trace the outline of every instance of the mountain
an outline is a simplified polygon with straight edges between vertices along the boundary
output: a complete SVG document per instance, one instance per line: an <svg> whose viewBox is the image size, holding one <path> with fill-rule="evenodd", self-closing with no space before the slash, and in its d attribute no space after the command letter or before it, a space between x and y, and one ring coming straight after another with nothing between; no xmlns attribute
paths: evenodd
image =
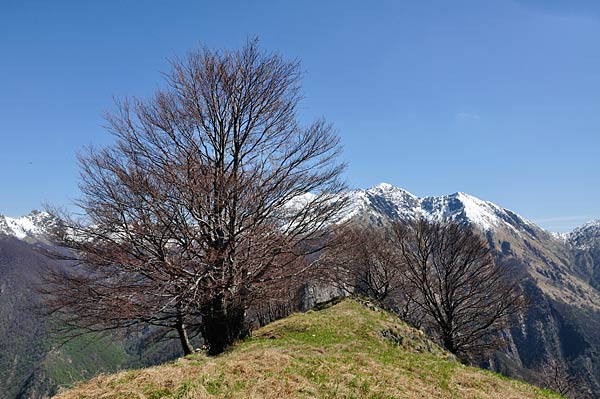
<svg viewBox="0 0 600 399"><path fill-rule="evenodd" d="M397 317L366 301L346 300L320 307L314 311L294 315L277 321L255 331L252 338L239 343L221 356L210 358L199 352L171 363L152 368L101 376L58 395L56 399L113 398L295 398L497 398L559 398L555 394L478 369L464 366L418 331L408 326Z"/></svg>
<svg viewBox="0 0 600 399"><path fill-rule="evenodd" d="M38 289L43 283L42 277L46 269L65 267L65 263L43 256L39 248L52 249L52 245L45 233L57 222L46 213L35 211L21 218L0 217L0 397L4 399L41 398L55 393L58 386L70 385L77 381L89 378L101 372L110 372L129 367L137 367L155 364L172 359L180 353L177 345L165 344L151 346L144 342L145 336L143 332L135 336L109 336L85 335L64 343L64 338L51 334L51 320L38 311L41 299Z"/></svg>
<svg viewBox="0 0 600 399"><path fill-rule="evenodd" d="M600 290L600 220L595 220L575 229L571 232L564 235L564 239L573 249L575 253L575 265L580 273L588 278L591 285L598 290Z"/></svg>
<svg viewBox="0 0 600 399"><path fill-rule="evenodd" d="M513 212L488 201L485 201L461 192L442 196L431 196L420 198L402 189L383 182L369 189L350 191L347 195L350 203L344 212L343 220L355 217L366 217L376 224L388 220L412 220L421 217L434 221L449 220L474 226L485 232L494 231L501 229L511 231L518 235L522 232L534 238L539 234L555 237L550 233L545 231L526 219Z"/></svg>
<svg viewBox="0 0 600 399"><path fill-rule="evenodd" d="M437 221L449 220L476 228L484 234L493 250L502 258L514 258L524 262L528 273L546 293L555 299L574 304L582 304L600 311L600 292L593 287L597 282L591 280L589 275L578 270L573 258L579 248L600 244L600 225L597 221L586 225L564 236L558 235L547 231L515 213L488 201L484 201L461 192L442 196L433 196L420 198L404 190L385 183L383 183L366 190L356 190L348 193L349 205L346 209L342 220L355 219L377 224L383 224L392 220L413 220L419 217Z"/></svg>
<svg viewBox="0 0 600 399"><path fill-rule="evenodd" d="M597 246L600 241L600 220L593 220L577 228L570 232L563 235L562 238L569 242L573 246L579 249L588 249L594 246Z"/></svg>
<svg viewBox="0 0 600 399"><path fill-rule="evenodd" d="M497 261L507 265L519 280L532 305L519 322L507 333L508 347L487 360L487 366L510 376L540 383L542 378L541 371L548 363L559 364L572 375L577 375L581 382L580 391L591 391L600 398L600 221L591 222L567 234L550 233L514 212L497 205L460 192L449 195L420 198L402 189L383 183L369 189L352 191L347 194L349 203L343 214L343 220L353 220L357 222L384 225L392 221L408 221L421 217L431 220L450 220L479 230L485 237Z"/></svg>
<svg viewBox="0 0 600 399"><path fill-rule="evenodd" d="M29 214L19 218L11 218L0 214L0 235L14 237L23 240L33 240L41 238L53 227L55 226L57 222L52 216L45 212L34 210Z"/></svg>

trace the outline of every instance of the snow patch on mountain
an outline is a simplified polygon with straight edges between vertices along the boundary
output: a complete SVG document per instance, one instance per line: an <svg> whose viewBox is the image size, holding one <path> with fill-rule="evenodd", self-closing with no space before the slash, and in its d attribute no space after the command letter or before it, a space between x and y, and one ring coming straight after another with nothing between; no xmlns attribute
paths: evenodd
<svg viewBox="0 0 600 399"><path fill-rule="evenodd" d="M29 214L20 218L16 218L0 215L0 235L6 235L22 239L29 237L44 235L54 222L52 216L45 212L34 210Z"/></svg>
<svg viewBox="0 0 600 399"><path fill-rule="evenodd" d="M569 237L569 235L570 233L568 233L550 232L551 236L555 239L563 242L567 242Z"/></svg>
<svg viewBox="0 0 600 399"><path fill-rule="evenodd" d="M494 231L503 227L518 235L526 234L535 238L543 230L533 223L511 211L492 203L461 192L448 195L419 197L405 190L387 183L381 183L368 189L351 190L342 195L346 197L347 205L336 218L336 222L342 222L358 217L366 217L377 223L392 220L415 220L421 217L431 221L441 221L448 220L477 227L485 232ZM48 213L33 210L29 215L18 218L7 217L0 214L0 235L12 236L20 239L43 236L51 227L56 225L56 220ZM596 240L600 241L600 219L588 223L568 233L563 234L544 232L557 240L567 242L576 247L588 247ZM305 207L317 198L316 194L306 193L293 199L287 206L297 211Z"/></svg>
<svg viewBox="0 0 600 399"><path fill-rule="evenodd" d="M569 243L573 246L580 249L588 249L600 242L600 219L596 219L589 222L577 228L570 232L565 234L566 240Z"/></svg>
<svg viewBox="0 0 600 399"><path fill-rule="evenodd" d="M405 190L386 183L382 183L366 190L355 190L348 193L349 205L346 209L342 219L347 220L359 215L366 215L375 221L387 219L396 220L414 220L421 217L433 221L451 220L460 223L471 224L485 231L494 230L503 225L518 234L524 231L534 236L539 228L533 223L511 211L490 202L482 200L462 192L458 192L450 195L418 197Z"/></svg>
<svg viewBox="0 0 600 399"><path fill-rule="evenodd" d="M309 192L295 197L287 203L287 207L295 211L299 210L305 207L311 203L318 196L314 194Z"/></svg>

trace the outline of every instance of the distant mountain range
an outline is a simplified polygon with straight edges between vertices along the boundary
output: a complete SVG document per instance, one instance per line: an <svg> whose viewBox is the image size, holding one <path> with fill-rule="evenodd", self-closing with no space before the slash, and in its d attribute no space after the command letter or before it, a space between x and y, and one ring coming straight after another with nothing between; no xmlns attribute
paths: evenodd
<svg viewBox="0 0 600 399"><path fill-rule="evenodd" d="M351 220L361 223L384 225L392 221L405 221L423 217L430 220L451 220L479 230L485 237L497 261L511 268L530 300L531 307L507 334L509 346L486 360L486 366L514 377L540 383L542 379L541 369L549 362L556 362L573 375L579 375L579 389L583 392L588 391L600 399L600 221L592 221L565 234L558 234L547 231L512 211L461 192L443 196L418 197L402 189L383 183L368 189L345 192L350 202L341 216L342 220ZM0 241L0 255L7 238L35 244L56 222L45 212L34 211L29 215L19 218L0 217L0 235L6 238ZM0 276L6 266L0 261ZM0 306L0 318L5 317Z"/></svg>
<svg viewBox="0 0 600 399"><path fill-rule="evenodd" d="M0 235L10 236L18 239L22 239L40 237L45 235L49 229L55 225L56 221L49 213L33 210L30 214L17 218L13 218L0 214Z"/></svg>
<svg viewBox="0 0 600 399"><path fill-rule="evenodd" d="M371 188L354 190L344 194L350 199L350 203L343 213L340 219L345 220L358 216L364 217L365 213L373 221L381 221L393 219L414 219L418 217L424 217L430 220L452 220L461 223L468 223L484 231L507 227L515 231L542 231L558 239L564 240L575 246L581 246L586 237L600 237L600 219L591 221L575 229L571 232L562 234L546 231L512 211L462 192L440 196L418 197L405 190L386 183L381 183ZM0 235L12 236L19 239L44 237L49 230L56 225L56 220L47 212L33 210L27 215L15 218L0 214Z"/></svg>
<svg viewBox="0 0 600 399"><path fill-rule="evenodd" d="M439 196L418 197L402 189L386 183L382 183L369 189L363 190L355 190L348 193L351 204L346 211L346 218L366 213L375 220L396 219L414 219L418 217L424 217L431 220L451 220L461 223L469 223L485 231L506 227L516 231L533 229L538 227L534 224L511 211L494 204L460 192L449 195Z"/></svg>

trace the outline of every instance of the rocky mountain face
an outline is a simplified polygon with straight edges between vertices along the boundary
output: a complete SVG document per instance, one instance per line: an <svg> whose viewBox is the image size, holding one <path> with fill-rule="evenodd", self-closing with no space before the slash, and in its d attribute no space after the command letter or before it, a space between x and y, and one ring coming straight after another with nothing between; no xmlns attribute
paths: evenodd
<svg viewBox="0 0 600 399"><path fill-rule="evenodd" d="M582 397L587 391L600 398L600 221L591 222L567 234L561 235L549 232L511 211L461 192L443 196L419 198L402 189L384 183L369 189L348 192L349 204L343 218L381 225L397 220L412 220L421 217L431 220L450 220L479 230L486 238L497 260L511 268L530 301L530 308L507 334L509 346L486 361L488 367L514 377L540 383L545 378L543 370L549 364L559 365L562 370L578 378L578 388Z"/></svg>
<svg viewBox="0 0 600 399"><path fill-rule="evenodd" d="M29 243L3 233L0 237L0 390L6 398L21 397L31 393L29 380L37 379L36 384L45 385L44 377L38 380L34 375L36 371L34 365L41 361L44 355L48 351L47 340L43 339L46 334L46 326L34 311L36 300L35 287L39 282L39 276L42 269L47 266L47 260L32 250Z"/></svg>
<svg viewBox="0 0 600 399"><path fill-rule="evenodd" d="M600 291L600 220L595 220L580 227L565 235L564 236L565 241L570 245L573 250L575 259L574 265L579 273L586 278L593 287Z"/></svg>
<svg viewBox="0 0 600 399"><path fill-rule="evenodd" d="M6 398L32 396L38 390L46 391L47 382L45 377L38 377L38 372L33 364L39 364L48 350L46 326L35 310L37 302L36 288L40 283L40 277L43 270L51 261L34 250L34 242L41 243L44 230L54 222L48 214L34 210L27 216L20 218L11 218L0 215L0 390Z"/></svg>

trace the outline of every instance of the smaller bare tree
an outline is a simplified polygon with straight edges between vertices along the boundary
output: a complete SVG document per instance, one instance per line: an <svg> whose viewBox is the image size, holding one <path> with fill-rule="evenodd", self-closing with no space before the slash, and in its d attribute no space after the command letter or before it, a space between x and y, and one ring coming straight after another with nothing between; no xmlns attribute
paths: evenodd
<svg viewBox="0 0 600 399"><path fill-rule="evenodd" d="M349 224L341 226L335 229L326 249L319 260L318 273L335 286L351 294L363 294L382 302L397 294L402 284L402 271L399 253L390 242L389 233L382 228L353 225Z"/></svg>
<svg viewBox="0 0 600 399"><path fill-rule="evenodd" d="M509 277L504 269L495 263L485 240L469 227L450 222L431 222L421 219L408 224L396 223L393 226L395 244L400 252L403 265L403 272L408 288L406 294L425 314L433 331L442 344L451 352L461 357L466 358L479 354L485 350L499 345L499 333L507 324L511 316L523 308L524 302L518 291L516 283L509 281Z"/></svg>
<svg viewBox="0 0 600 399"><path fill-rule="evenodd" d="M582 375L578 372L573 373L574 368L571 362L561 362L554 358L549 358L543 365L540 370L542 378L541 382L543 386L565 397L577 399L589 398L593 397L587 392L583 392L580 388L582 385Z"/></svg>

